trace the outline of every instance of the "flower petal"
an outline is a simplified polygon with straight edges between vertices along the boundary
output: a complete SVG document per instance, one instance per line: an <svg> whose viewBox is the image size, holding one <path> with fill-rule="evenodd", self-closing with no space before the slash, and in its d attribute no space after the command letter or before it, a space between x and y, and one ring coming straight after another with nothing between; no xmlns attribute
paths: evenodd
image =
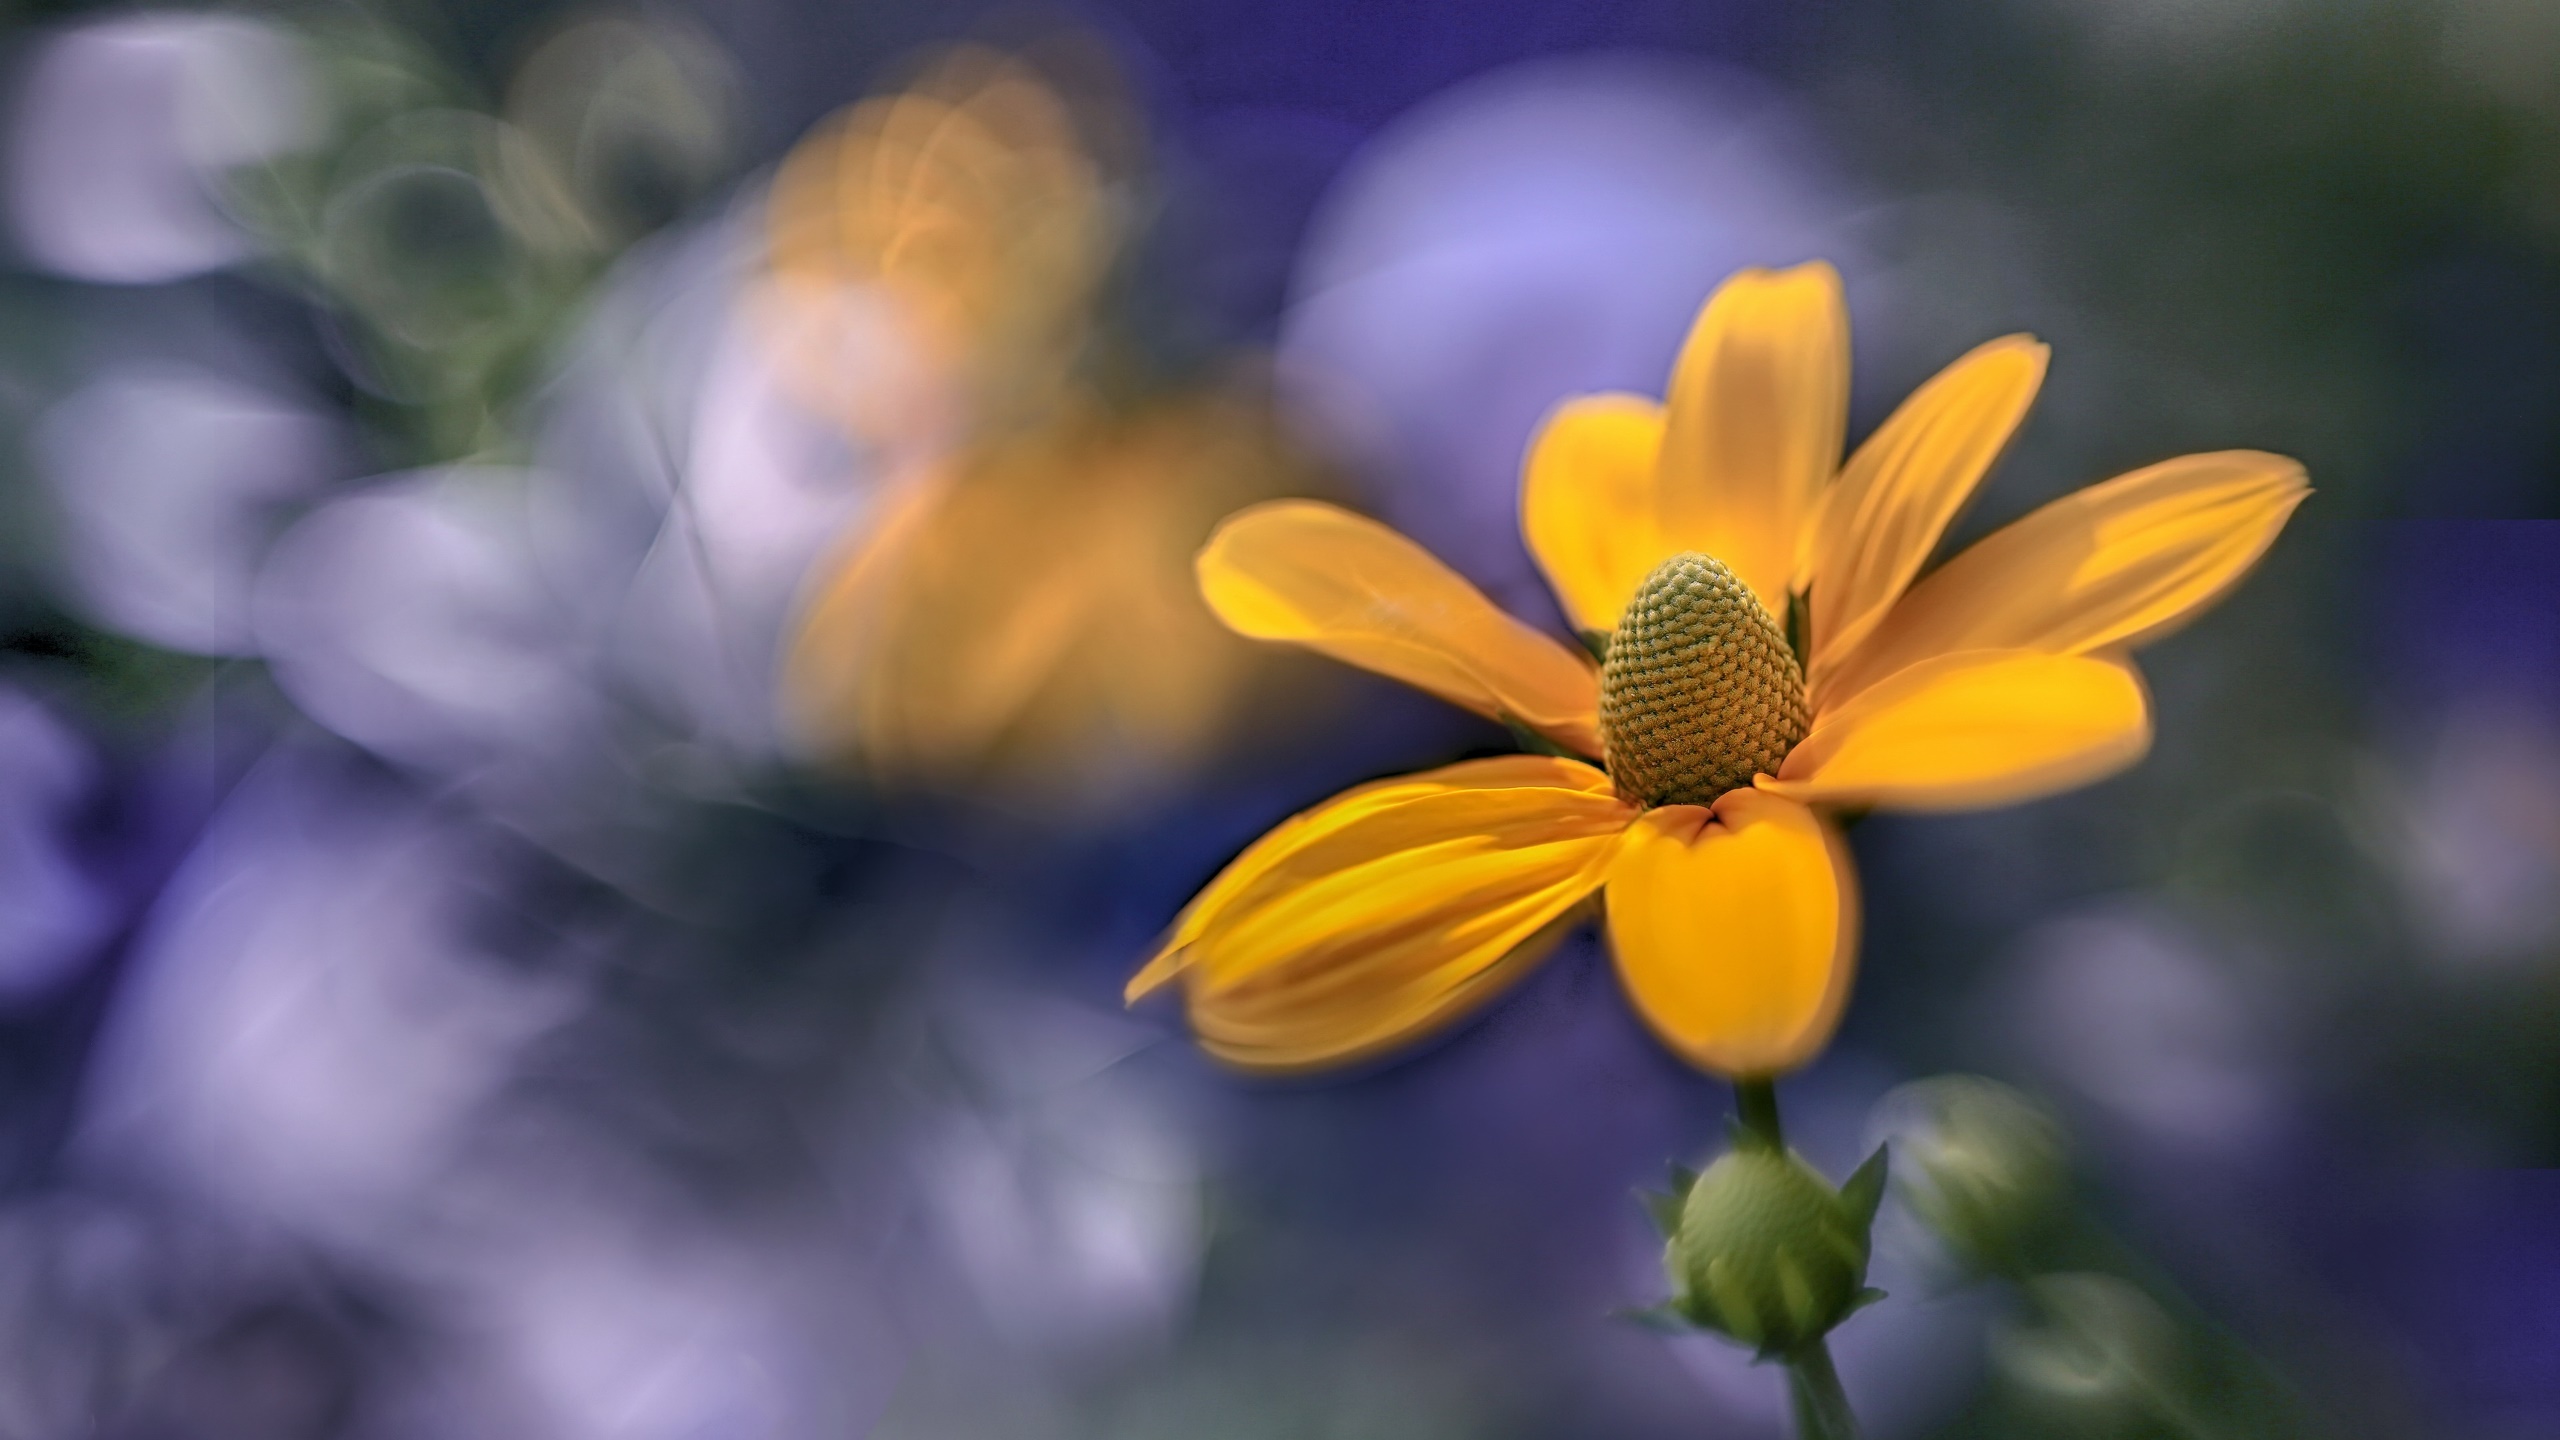
<svg viewBox="0 0 2560 1440"><path fill-rule="evenodd" d="M1178 977L1184 981L1192 1023L1204 1047L1232 1063L1256 1069L1295 1069L1356 1061L1468 1014L1544 952L1540 945L1600 883L1636 808L1616 798L1605 775L1590 766L1551 757L1515 756L1461 764L1352 791L1280 825L1233 862L1187 909L1159 953L1128 986L1132 1001Z"/></svg>
<svg viewBox="0 0 2560 1440"><path fill-rule="evenodd" d="M1924 659L1966 650L2021 649L2067 654L2134 646L2173 629L2217 600L2255 564L2309 490L2299 463L2263 452L2233 451L2179 457L2061 498L1979 542L1915 585L1868 639L1817 684L1814 699L1819 711Z"/></svg>
<svg viewBox="0 0 2560 1440"><path fill-rule="evenodd" d="M2043 381L2050 349L2027 336L2015 335L1987 343L1954 362L1914 394L1858 449L1827 496L1813 541L1810 596L1814 665L1846 651L1873 630L1908 586L2019 425Z"/></svg>
<svg viewBox="0 0 2560 1440"><path fill-rule="evenodd" d="M1614 628L1639 584L1665 556L1655 517L1657 465L1665 422L1657 403L1632 395L1600 394L1568 400L1551 413L1531 443L1524 466L1521 506L1522 533L1578 630L1608 632Z"/></svg>
<svg viewBox="0 0 2560 1440"><path fill-rule="evenodd" d="M2004 805L2076 787L2132 764L2147 750L2152 735L2147 699L2137 672L2121 658L1980 650L1941 656L1909 667L1818 718L1813 729L1789 755L1776 778L1761 777L1761 788L1806 802L1942 810Z"/></svg>
<svg viewBox="0 0 2560 1440"><path fill-rule="evenodd" d="M1330 505L1294 499L1253 506L1224 520L1201 551L1196 566L1203 596L1226 624L1245 636L1300 644L1395 679L1487 716L1517 721L1582 754L1599 755L1597 675L1589 663L1562 644L1501 611L1464 579L1389 527Z"/></svg>
<svg viewBox="0 0 2560 1440"><path fill-rule="evenodd" d="M1806 548L1811 507L1839 464L1844 440L1849 358L1847 319L1839 275L1828 263L1815 262L1784 271L1746 270L1732 277L1707 301L1684 346L1671 380L1661 458L1660 513L1665 555L1691 549L1715 556L1746 582L1773 616L1783 616Z"/></svg>
<svg viewBox="0 0 2560 1440"><path fill-rule="evenodd" d="M1835 832L1810 810L1790 800L1750 789L1723 795L1713 808L1668 805L1648 811L1630 829L1609 874L1606 896L1608 928L1620 975L1642 1017L1664 1043L1699 1068L1730 1076L1755 1077L1784 1072L1814 1057L1829 1040L1845 1004L1856 964L1858 905L1853 867Z"/></svg>

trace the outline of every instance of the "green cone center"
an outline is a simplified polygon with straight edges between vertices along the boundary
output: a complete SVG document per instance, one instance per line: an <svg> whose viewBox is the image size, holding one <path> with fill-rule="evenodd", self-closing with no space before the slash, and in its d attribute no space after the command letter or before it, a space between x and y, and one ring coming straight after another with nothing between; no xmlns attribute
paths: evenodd
<svg viewBox="0 0 2560 1440"><path fill-rule="evenodd" d="M1621 794L1649 805L1711 803L1726 792L1749 785L1756 774L1773 773L1809 727L1809 711L1800 667L1779 625L1732 572L1711 556L1690 552L1668 559L1647 577L1617 626L1602 669L1600 719L1609 772Z"/></svg>

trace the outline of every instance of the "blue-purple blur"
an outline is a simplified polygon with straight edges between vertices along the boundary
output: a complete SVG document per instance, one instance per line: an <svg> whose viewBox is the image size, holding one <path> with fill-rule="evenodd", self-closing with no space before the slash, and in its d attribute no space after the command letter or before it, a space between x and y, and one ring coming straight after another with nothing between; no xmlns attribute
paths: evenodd
<svg viewBox="0 0 2560 1440"><path fill-rule="evenodd" d="M1223 512L1271 495L1319 495L1391 521L1533 624L1562 631L1514 517L1522 448L1557 400L1600 389L1656 393L1699 302L1738 267L1832 260L1856 320L1852 435L1978 340L2029 329L2055 345L2040 406L1957 535L2171 454L2247 446L2301 457L2319 492L2245 588L2149 657L2159 739L2143 765L2091 791L1989 815L1870 818L1851 833L1866 891L1860 988L1829 1054L1780 1086L1795 1143L1836 1179L1882 1138L1897 1156L1870 1279L1890 1294L1833 1337L1871 1437L2547 1437L2559 1431L2560 979L2560 519L2560 373L2560 12L2541 0L1090 0L1066 6L703 0L624 6L276 2L15 10L0 123L0 1438L125 1440L1678 1440L1789 1434L1784 1375L1730 1344L1631 1323L1667 1286L1636 1190L1718 1151L1730 1093L1647 1038L1591 935L1445 1040L1339 1077L1255 1081L1202 1058L1173 1007L1123 1010L1120 987L1191 892L1269 824L1351 783L1510 747L1501 729L1387 685L1225 635L1193 594L1187 557Z"/></svg>

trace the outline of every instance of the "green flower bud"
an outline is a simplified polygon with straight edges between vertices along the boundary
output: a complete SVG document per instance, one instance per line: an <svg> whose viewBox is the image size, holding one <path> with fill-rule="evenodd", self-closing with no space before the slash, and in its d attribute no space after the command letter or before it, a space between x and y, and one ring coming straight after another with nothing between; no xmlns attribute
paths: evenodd
<svg viewBox="0 0 2560 1440"><path fill-rule="evenodd" d="M1946 1075L1901 1087L1880 1106L1885 1129L1903 1160L1897 1186L1911 1212L1942 1239L1961 1261L1980 1271L2005 1274L2022 1271L2025 1251L2060 1211L2067 1197L2069 1177L2063 1125L2045 1106L2011 1088L1980 1077Z"/></svg>
<svg viewBox="0 0 2560 1440"><path fill-rule="evenodd" d="M1796 1154L1762 1145L1743 1145L1722 1157L1689 1184L1668 1238L1666 1262L1676 1293L1668 1309L1686 1322L1755 1348L1764 1359L1789 1355L1818 1340L1854 1310L1881 1295L1865 1287L1870 1228L1884 1184L1884 1152L1880 1150L1838 1191Z"/></svg>
<svg viewBox="0 0 2560 1440"><path fill-rule="evenodd" d="M2100 1440L2106 1437L2195 1432L2199 1427L2178 1423L2186 1362L2176 1325L2143 1291L2116 1277L2091 1272L2041 1275L2025 1283L2024 1293L2033 1317L1994 1329L1988 1355L2014 1406L2055 1431Z"/></svg>

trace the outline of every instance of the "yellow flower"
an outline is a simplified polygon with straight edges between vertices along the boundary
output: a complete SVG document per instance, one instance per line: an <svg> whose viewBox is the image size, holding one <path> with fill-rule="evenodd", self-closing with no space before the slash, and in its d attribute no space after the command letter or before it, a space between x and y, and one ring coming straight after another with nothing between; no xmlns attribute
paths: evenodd
<svg viewBox="0 0 2560 1440"><path fill-rule="evenodd" d="M1532 731L1583 760L1533 755L1474 761L1355 789L1290 820L1247 849L1194 900L1128 990L1132 1001L1179 978L1200 1043L1227 1062L1277 1071L1348 1062L1413 1039L1472 1011L1538 959L1599 891L1620 978L1650 1029L1694 1065L1733 1076L1767 1076L1800 1065L1827 1044L1851 986L1860 917L1853 872L1827 811L1836 808L1956 809L2009 803L2079 785L2134 762L2149 745L2148 699L2125 652L2199 613L2250 569L2309 490L2299 464L2267 453L2227 452L2176 458L2057 500L1921 575L1940 538L2020 422L2043 378L2047 349L2024 335L1983 344L1914 393L1843 465L1848 335L1837 273L1821 264L1736 275L1706 303L1677 361L1665 403L1623 394L1575 398L1549 416L1523 466L1522 532L1576 628L1607 640L1602 666L1508 615L1402 535L1337 508L1277 501L1230 516L1197 558L1210 606L1241 634L1304 645Z"/></svg>
<svg viewBox="0 0 2560 1440"><path fill-rule="evenodd" d="M1135 138L1105 76L1087 70L1064 91L1030 61L969 44L938 55L901 91L863 101L801 141L779 167L769 198L764 285L753 295L783 381L802 405L837 419L885 476L878 508L809 574L778 679L791 734L804 754L900 788L967 788L1079 811L1132 800L1214 753L1270 687L1273 667L1204 609L1190 573L1193 553L1221 515L1254 500L1322 485L1314 465L1274 416L1260 366L1240 360L1181 388L1102 384L1111 333L1102 289L1126 227L1115 187Z"/></svg>
<svg viewBox="0 0 2560 1440"><path fill-rule="evenodd" d="M765 301L769 332L784 358L783 376L812 408L840 416L858 436L873 442L906 441L941 404L956 400L975 422L989 412L1040 409L1065 377L1074 351L1086 340L1095 296L1120 239L1102 165L1085 144L1073 106L1027 63L982 47L961 45L938 57L906 90L855 104L801 141L779 167L768 198L771 293Z"/></svg>
<svg viewBox="0 0 2560 1440"><path fill-rule="evenodd" d="M1091 802L1126 799L1211 753L1270 670L1203 607L1189 575L1190 556L1220 516L1235 505L1305 485L1313 476L1258 395L1243 386L1159 398L1133 409L1084 404L1040 426L969 447L936 467L818 569L786 654L781 685L795 734L815 756L897 786L986 788L1029 800Z"/></svg>

